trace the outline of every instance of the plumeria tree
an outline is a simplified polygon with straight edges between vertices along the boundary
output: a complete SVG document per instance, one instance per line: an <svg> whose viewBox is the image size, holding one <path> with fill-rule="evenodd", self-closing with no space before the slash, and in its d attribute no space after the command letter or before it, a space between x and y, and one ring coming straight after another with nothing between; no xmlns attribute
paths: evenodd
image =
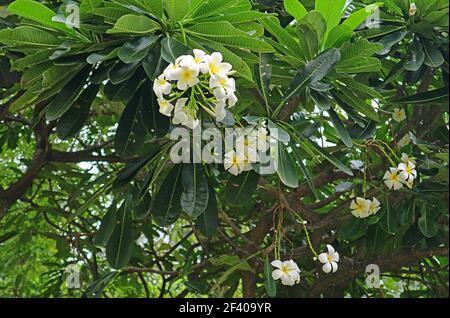
<svg viewBox="0 0 450 318"><path fill-rule="evenodd" d="M51 1L17 0L2 1L0 9L0 296L87 297L448 297L448 1L439 0L279 0L107 0Z"/></svg>

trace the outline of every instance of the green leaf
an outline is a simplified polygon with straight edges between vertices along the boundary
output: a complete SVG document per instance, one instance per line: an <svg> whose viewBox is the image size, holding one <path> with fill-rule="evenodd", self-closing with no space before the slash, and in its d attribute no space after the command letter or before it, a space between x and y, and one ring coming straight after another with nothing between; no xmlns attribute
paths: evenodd
<svg viewBox="0 0 450 318"><path fill-rule="evenodd" d="M46 31L37 28L26 26L20 26L14 29L7 29L7 28L0 30L0 43L8 45L20 45L42 47L48 48L49 47L56 47L60 45L61 41L57 37Z"/></svg>
<svg viewBox="0 0 450 318"><path fill-rule="evenodd" d="M260 175L254 171L250 170L242 173L237 176L233 176L229 179L226 187L224 193L224 200L228 205L237 206L242 205L248 202L251 198L256 189L260 179Z"/></svg>
<svg viewBox="0 0 450 318"><path fill-rule="evenodd" d="M141 34L146 34L151 33L156 30L160 28L160 27L156 22L149 18L143 15L128 14L123 16L117 21L112 29L107 30L107 33L111 34L118 33Z"/></svg>
<svg viewBox="0 0 450 318"><path fill-rule="evenodd" d="M98 230L94 235L93 240L93 244L96 246L105 247L114 230L116 224L117 214L117 210L114 202L110 208L104 216L101 222L100 226Z"/></svg>
<svg viewBox="0 0 450 318"><path fill-rule="evenodd" d="M165 60L161 58L161 46L158 42L154 48L153 47L144 59L143 59L141 64L143 68L149 79L153 81L161 74L162 74L167 64Z"/></svg>
<svg viewBox="0 0 450 318"><path fill-rule="evenodd" d="M114 143L114 147L116 151L120 156L129 157L136 154L144 143L146 135L146 130L140 117L140 103L142 96L141 91L138 91L126 106L120 118L115 137Z"/></svg>
<svg viewBox="0 0 450 318"><path fill-rule="evenodd" d="M420 230L425 237L430 238L431 238L436 236L438 232L437 221L435 216L436 214L431 211L428 207L426 203L425 203L421 205L421 210L420 208L421 215L419 219L418 220L418 225Z"/></svg>
<svg viewBox="0 0 450 318"><path fill-rule="evenodd" d="M207 237L212 237L216 231L219 224L218 211L216 194L215 194L211 183L209 183L209 187L210 191L208 202L205 212L199 216L198 215L197 221L197 225L201 233Z"/></svg>
<svg viewBox="0 0 450 318"><path fill-rule="evenodd" d="M145 155L140 158L129 164L124 168L122 169L114 181L113 186L114 188L118 188L123 186L129 183L144 166L146 166L159 152L161 148L157 147L149 152Z"/></svg>
<svg viewBox="0 0 450 318"><path fill-rule="evenodd" d="M277 146L273 147L272 154L274 161L274 165L278 175L281 181L287 186L293 188L297 188L299 185L299 180L297 172L295 168L295 161L292 157L292 154L290 154L283 143L279 142L278 141Z"/></svg>
<svg viewBox="0 0 450 318"><path fill-rule="evenodd" d="M48 8L44 5L36 1L30 0L17 0L8 5L8 11L12 13L20 16L37 22L56 30L60 31L73 38L83 39L87 42L86 38L78 33L74 28L68 26L64 23L56 22L52 20L56 15L52 10Z"/></svg>
<svg viewBox="0 0 450 318"><path fill-rule="evenodd" d="M159 112L159 106L156 100L156 96L154 94L152 90L143 89L142 94L142 98L140 101L140 118L143 125L149 134L153 134L159 138L164 136L168 133L170 123L170 119ZM151 87L151 83L147 82L143 84L143 87Z"/></svg>
<svg viewBox="0 0 450 318"><path fill-rule="evenodd" d="M379 8L380 4L379 3L375 3L367 6L361 9L351 13L349 17L348 16L342 24L343 25L345 25L349 27L352 31L354 30L359 26L368 18L374 14Z"/></svg>
<svg viewBox="0 0 450 318"><path fill-rule="evenodd" d="M161 56L166 62L170 63L174 63L177 58L182 55L186 55L191 53L192 50L180 42L175 39L170 37L165 37L161 42Z"/></svg>
<svg viewBox="0 0 450 318"><path fill-rule="evenodd" d="M283 106L296 95L300 92L300 90L310 83L313 82L319 81L329 73L340 59L340 53L338 49L331 49L324 52L317 57L312 61L307 64L303 70L299 70L293 81L290 84L284 96L283 97L279 107Z"/></svg>
<svg viewBox="0 0 450 318"><path fill-rule="evenodd" d="M169 18L172 22L176 22L180 21L184 17L185 17L189 10L190 2L192 1L188 0L164 0L164 7L166 11L168 14Z"/></svg>
<svg viewBox="0 0 450 318"><path fill-rule="evenodd" d="M381 69L382 65L380 60L376 58L372 57L368 57L356 56L356 57L340 62L336 67L336 72L341 73L346 73L351 74L360 73L377 72Z"/></svg>
<svg viewBox="0 0 450 318"><path fill-rule="evenodd" d="M337 48L341 47L343 44L351 39L353 35L353 31L346 25L339 25L335 27L329 32L325 42L324 43L323 48L326 49L334 47Z"/></svg>
<svg viewBox="0 0 450 318"><path fill-rule="evenodd" d="M324 18L326 22L327 26L327 30L324 38L326 38L328 33L339 24L340 21L345 12L346 0L315 0L315 11L319 12Z"/></svg>
<svg viewBox="0 0 450 318"><path fill-rule="evenodd" d="M316 30L310 23L300 22L297 28L297 33L299 38L299 42L303 44L299 46L302 58L309 61L313 59L316 56L320 49L320 39L318 34Z"/></svg>
<svg viewBox="0 0 450 318"><path fill-rule="evenodd" d="M428 66L435 68L439 67L444 63L444 59L442 54L439 50L439 49L435 47L430 43L426 42L423 46L423 51L425 55L424 61L423 63Z"/></svg>
<svg viewBox="0 0 450 318"><path fill-rule="evenodd" d="M66 113L78 98L85 84L91 70L90 66L86 67L64 86L60 93L56 97L49 105L46 114L46 120L51 121L58 119L65 113Z"/></svg>
<svg viewBox="0 0 450 318"><path fill-rule="evenodd" d="M93 298L100 297L100 296L104 289L114 278L120 274L121 273L117 271L113 271L106 274L102 276L89 285L84 294L87 297L95 297Z"/></svg>
<svg viewBox="0 0 450 318"><path fill-rule="evenodd" d="M251 37L247 33L236 28L230 23L226 21L220 22L206 22L197 24L185 30L186 32L197 37L213 40L228 46L249 49L256 52L273 52L273 48L268 44L261 40Z"/></svg>
<svg viewBox="0 0 450 318"><path fill-rule="evenodd" d="M106 257L109 264L112 268L119 269L127 265L128 264L132 254L133 234L131 214L131 202L129 202L129 198L126 198L117 212L116 224L106 246Z"/></svg>
<svg viewBox="0 0 450 318"><path fill-rule="evenodd" d="M334 110L334 109L330 108L328 111L329 114L332 122L337 132L344 144L348 147L352 147L353 145L352 139L347 129L342 122L337 114Z"/></svg>
<svg viewBox="0 0 450 318"><path fill-rule="evenodd" d="M259 55L260 59L260 62L254 66L255 74L255 78L259 92L264 99L267 108L270 109L269 102L268 97L269 99L269 94L270 90L269 88L271 80L272 72L272 63L273 57L272 55L260 53Z"/></svg>
<svg viewBox="0 0 450 318"><path fill-rule="evenodd" d="M181 202L181 195L183 191L183 187L181 177L182 165L180 164L174 166L165 179L160 187L158 192L155 197L152 206L152 214L157 224L164 227L174 223L179 217L182 211Z"/></svg>
<svg viewBox="0 0 450 318"><path fill-rule="evenodd" d="M264 262L264 285L268 296L272 298L275 297L277 292L276 283L273 279L271 275L272 271L272 267L267 256L266 255Z"/></svg>
<svg viewBox="0 0 450 318"><path fill-rule="evenodd" d="M287 49L294 57L300 49L299 44L295 41L293 36L287 31L281 27L279 20L275 17L268 17L265 19L261 19L260 22L265 28L269 32L277 39L279 43Z"/></svg>
<svg viewBox="0 0 450 318"><path fill-rule="evenodd" d="M209 195L209 190L207 181L202 164L184 164L182 170L182 176L183 192L181 196L181 205L184 212L191 218L196 218L204 213L207 207Z"/></svg>
<svg viewBox="0 0 450 318"><path fill-rule="evenodd" d="M124 82L128 80L134 75L140 64L137 62L132 63L128 64L118 61L115 65L115 66L110 69L108 73L108 76L110 80L113 84L118 84Z"/></svg>
<svg viewBox="0 0 450 318"><path fill-rule="evenodd" d="M321 154L332 164L337 168L350 176L353 176L353 171L349 168L334 156L324 149L319 146L314 142L313 141L308 139L309 144L312 145L315 150Z"/></svg>
<svg viewBox="0 0 450 318"><path fill-rule="evenodd" d="M307 11L303 5L297 0L285 0L284 2L284 6L287 13L288 13L292 16L298 21L300 21L307 13Z"/></svg>
<svg viewBox="0 0 450 318"><path fill-rule="evenodd" d="M150 48L156 41L159 38L155 36L149 36L145 37L142 37L126 43L122 46L118 52L119 59L125 63L132 63L140 61L146 56Z"/></svg>
<svg viewBox="0 0 450 318"><path fill-rule="evenodd" d="M448 87L439 88L431 91L418 93L401 99L394 100L395 103L406 104L433 104L448 103L449 97Z"/></svg>
<svg viewBox="0 0 450 318"><path fill-rule="evenodd" d="M92 103L96 97L100 87L100 85L96 84L92 84L88 87L87 87L74 103L68 111L64 114L63 114L58 122L56 129L57 134L59 138L65 140L73 137L81 130L85 123L89 115Z"/></svg>
<svg viewBox="0 0 450 318"><path fill-rule="evenodd" d="M408 48L406 61L404 65L404 68L409 71L413 71L414 72L419 70L423 63L425 59L425 54L422 48L422 44L416 39L414 39L412 43Z"/></svg>

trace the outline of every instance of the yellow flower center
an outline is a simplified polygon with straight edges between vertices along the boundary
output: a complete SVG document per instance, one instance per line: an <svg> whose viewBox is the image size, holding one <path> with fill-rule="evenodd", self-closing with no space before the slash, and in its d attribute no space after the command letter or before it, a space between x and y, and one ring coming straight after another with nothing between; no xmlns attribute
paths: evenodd
<svg viewBox="0 0 450 318"><path fill-rule="evenodd" d="M413 169L411 167L407 166L406 168L406 172L409 174L411 174Z"/></svg>
<svg viewBox="0 0 450 318"><path fill-rule="evenodd" d="M219 70L217 66L218 65L212 64L209 65L210 71L213 75L214 74L218 73Z"/></svg>
<svg viewBox="0 0 450 318"><path fill-rule="evenodd" d="M220 79L219 84L222 88L224 88L226 83L225 80L226 79Z"/></svg>
<svg viewBox="0 0 450 318"><path fill-rule="evenodd" d="M164 79L160 79L159 81L159 85L164 85L168 82Z"/></svg>
<svg viewBox="0 0 450 318"><path fill-rule="evenodd" d="M197 58L194 59L195 63L200 64L202 60L202 59L197 57Z"/></svg>
<svg viewBox="0 0 450 318"><path fill-rule="evenodd" d="M284 274L288 274L289 272L289 268L287 266L283 266L282 265L281 270Z"/></svg>
<svg viewBox="0 0 450 318"><path fill-rule="evenodd" d="M182 77L184 81L189 81L193 79L193 72L189 70L184 70L182 74Z"/></svg>
<svg viewBox="0 0 450 318"><path fill-rule="evenodd" d="M163 108L164 108L168 107L169 102L167 101L163 101L160 103L160 107Z"/></svg>
<svg viewBox="0 0 450 318"><path fill-rule="evenodd" d="M390 180L394 182L398 181L398 177L397 174L391 174L389 178Z"/></svg>
<svg viewBox="0 0 450 318"><path fill-rule="evenodd" d="M333 261L333 257L330 255L327 256L328 262L332 262Z"/></svg>

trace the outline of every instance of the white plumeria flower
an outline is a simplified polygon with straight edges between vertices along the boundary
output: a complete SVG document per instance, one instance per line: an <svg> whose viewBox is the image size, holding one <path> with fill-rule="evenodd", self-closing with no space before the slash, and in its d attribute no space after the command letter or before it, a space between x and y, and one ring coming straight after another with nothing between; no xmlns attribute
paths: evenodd
<svg viewBox="0 0 450 318"><path fill-rule="evenodd" d="M215 116L217 121L219 122L223 120L226 116L226 111L225 109L226 105L224 101L223 100L219 100L217 104L216 102L215 109Z"/></svg>
<svg viewBox="0 0 450 318"><path fill-rule="evenodd" d="M231 107L235 106L238 100L238 99L234 92L231 92L228 96L228 103L229 107Z"/></svg>
<svg viewBox="0 0 450 318"><path fill-rule="evenodd" d="M414 157L409 157L407 154L403 153L402 152L401 161L406 164L410 162L414 164L415 166L416 162L416 161Z"/></svg>
<svg viewBox="0 0 450 318"><path fill-rule="evenodd" d="M355 170L359 170L359 171L363 170L364 166L364 162L360 160L350 160L350 165L351 169Z"/></svg>
<svg viewBox="0 0 450 318"><path fill-rule="evenodd" d="M188 100L187 98L181 98L177 100L175 107L174 117L172 121L175 125L181 124L184 125L188 120L187 114L185 113L183 109L185 106Z"/></svg>
<svg viewBox="0 0 450 318"><path fill-rule="evenodd" d="M393 119L397 122L401 122L405 120L406 118L406 114L404 109L395 108L394 111L393 115Z"/></svg>
<svg viewBox="0 0 450 318"><path fill-rule="evenodd" d="M365 218L369 216L370 215L370 211L371 201L360 197L357 197L356 199L351 202L350 206L351 212L355 217L360 218Z"/></svg>
<svg viewBox="0 0 450 318"><path fill-rule="evenodd" d="M414 184L414 179L409 179L411 180L407 180L405 183L406 186L410 189L412 189Z"/></svg>
<svg viewBox="0 0 450 318"><path fill-rule="evenodd" d="M417 178L417 172L415 168L415 165L411 162L407 162L409 163L400 163L398 167L398 171L400 172L400 176L406 181L404 182L408 181L413 180Z"/></svg>
<svg viewBox="0 0 450 318"><path fill-rule="evenodd" d="M176 62L175 60L175 63L170 63L166 68L163 73L164 77L168 80L177 80L180 78L181 72L182 71L180 66L178 63L178 58Z"/></svg>
<svg viewBox="0 0 450 318"><path fill-rule="evenodd" d="M417 7L415 3L411 3L409 9L409 16L413 16L415 15L417 11Z"/></svg>
<svg viewBox="0 0 450 318"><path fill-rule="evenodd" d="M181 67L181 72L177 83L177 87L178 89L183 91L187 89L188 87L192 87L198 84L199 83L198 74L199 76L199 71L194 68L186 67Z"/></svg>
<svg viewBox="0 0 450 318"><path fill-rule="evenodd" d="M236 151L243 153L249 161L254 163L258 161L258 156L257 139L255 136L249 135L240 135L236 141Z"/></svg>
<svg viewBox="0 0 450 318"><path fill-rule="evenodd" d="M383 178L384 180L385 185L390 189L398 190L402 188L405 181L399 173L398 169L396 168L390 168L385 174Z"/></svg>
<svg viewBox="0 0 450 318"><path fill-rule="evenodd" d="M160 113L168 117L170 117L173 109L174 109L174 106L167 100L162 97L160 97L159 99L158 97L159 111Z"/></svg>
<svg viewBox="0 0 450 318"><path fill-rule="evenodd" d="M250 132L250 136L253 136L257 141L256 143L258 151L265 152L269 149L270 145L269 144L268 132L266 128L264 127L260 127L256 129L255 129Z"/></svg>
<svg viewBox="0 0 450 318"><path fill-rule="evenodd" d="M324 264L322 268L322 269L325 273L329 273L331 272L335 273L338 269L339 255L334 249L332 245L327 244L327 248L328 252L326 253L321 253L318 257L319 261Z"/></svg>
<svg viewBox="0 0 450 318"><path fill-rule="evenodd" d="M279 260L275 260L271 262L272 267L273 266L277 268L272 272L272 278L275 280L281 279L282 285L289 286L293 286L296 284L300 283L300 270L295 262L292 260L285 261L283 262Z"/></svg>
<svg viewBox="0 0 450 318"><path fill-rule="evenodd" d="M156 96L160 97L163 95L167 95L171 93L172 87L171 83L167 80L166 79L164 75L162 73L154 82L153 89Z"/></svg>
<svg viewBox="0 0 450 318"><path fill-rule="evenodd" d="M400 149L406 146L411 142L411 138L409 134L406 134L405 136L401 138L399 142L397 144L398 148Z"/></svg>
<svg viewBox="0 0 450 318"><path fill-rule="evenodd" d="M375 198L374 197L370 203L369 211L370 215L374 215L381 209L380 204L380 202Z"/></svg>
<svg viewBox="0 0 450 318"><path fill-rule="evenodd" d="M226 99L229 95L235 91L235 80L231 78L229 78L225 76L216 76L210 78L210 84L209 82L210 88L214 88L214 95L217 99L221 100Z"/></svg>
<svg viewBox="0 0 450 318"><path fill-rule="evenodd" d="M251 156L247 155L244 155L244 159L241 165L241 172L244 172L249 171L253 169L252 163L256 162L254 161L253 161Z"/></svg>
<svg viewBox="0 0 450 318"><path fill-rule="evenodd" d="M222 63L223 58L221 53L217 52L213 52L210 56L206 56L205 59L205 63L202 68L202 73L209 73L211 77L217 76L221 76L223 77L228 75L232 68L231 64L227 63Z"/></svg>
<svg viewBox="0 0 450 318"><path fill-rule="evenodd" d="M224 168L229 172L234 175L239 175L242 171L241 166L244 165L245 159L245 157L243 153L237 153L233 150L231 150L231 151L225 154L224 163Z"/></svg>
<svg viewBox="0 0 450 318"><path fill-rule="evenodd" d="M199 71L200 71L204 68L205 62L206 53L201 50L195 49L193 50L194 56L189 55L183 56L179 63L181 65L179 66L193 68Z"/></svg>

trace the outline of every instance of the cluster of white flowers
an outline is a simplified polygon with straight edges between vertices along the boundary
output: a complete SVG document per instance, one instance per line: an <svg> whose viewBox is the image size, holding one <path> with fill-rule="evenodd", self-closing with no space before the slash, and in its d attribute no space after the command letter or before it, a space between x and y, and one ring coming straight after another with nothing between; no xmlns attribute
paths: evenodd
<svg viewBox="0 0 450 318"><path fill-rule="evenodd" d="M355 217L360 218L366 218L372 215L375 215L380 209L380 203L376 198L372 198L372 200L369 200L361 197L357 197L356 199L351 202L350 206L351 212Z"/></svg>
<svg viewBox="0 0 450 318"><path fill-rule="evenodd" d="M193 50L194 55L184 55L177 58L175 62L170 64L159 77L155 80L153 89L157 97L161 113L169 117L173 116L172 123L176 125L180 124L189 128L194 129L200 124L199 113L199 109L203 109L207 113L212 116L218 121L222 121L226 115L226 107L231 107L235 105L238 100L235 94L236 88L234 79L230 77L234 72L231 64L222 62L223 58L220 52L215 52L209 55L201 50Z"/></svg>
<svg viewBox="0 0 450 318"><path fill-rule="evenodd" d="M275 280L281 279L282 285L291 286L300 283L300 274L301 272L298 266L293 260L283 261L275 260L270 264L276 268L272 273L272 278ZM334 273L338 270L339 254L335 250L332 245L327 244L327 252L318 255L318 260L323 264L322 269L327 274L332 272Z"/></svg>
<svg viewBox="0 0 450 318"><path fill-rule="evenodd" d="M268 131L264 124L245 130L237 139L234 147L225 153L224 164L224 169L234 175L238 175L243 172L253 169L252 164L256 163L260 161L259 153L263 153L267 152L270 146Z"/></svg>
<svg viewBox="0 0 450 318"><path fill-rule="evenodd" d="M401 160L403 161L396 167L391 167L385 174L383 178L386 186L390 189L397 190L401 189L405 184L410 190L413 186L414 181L417 177L417 172L415 164L416 164L414 158L410 158L405 154L403 154Z"/></svg>

